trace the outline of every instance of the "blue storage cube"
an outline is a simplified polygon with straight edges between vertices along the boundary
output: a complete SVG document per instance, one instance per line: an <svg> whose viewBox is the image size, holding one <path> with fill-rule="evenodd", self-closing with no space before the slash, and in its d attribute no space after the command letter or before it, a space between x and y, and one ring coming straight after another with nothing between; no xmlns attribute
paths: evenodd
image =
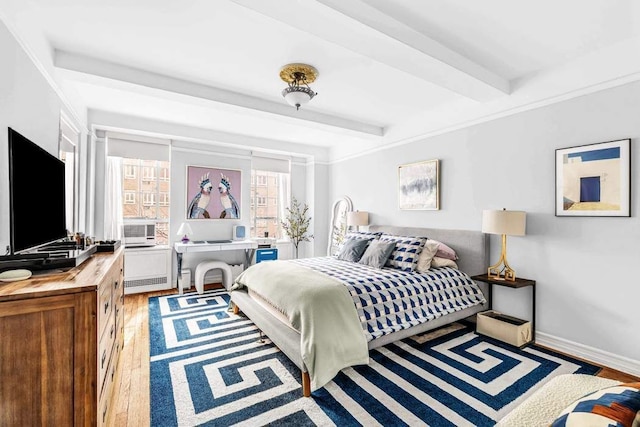
<svg viewBox="0 0 640 427"><path fill-rule="evenodd" d="M267 249L257 249L256 252L256 263L261 263L259 262L266 261L277 260L278 258L278 249L276 248L269 248Z"/></svg>

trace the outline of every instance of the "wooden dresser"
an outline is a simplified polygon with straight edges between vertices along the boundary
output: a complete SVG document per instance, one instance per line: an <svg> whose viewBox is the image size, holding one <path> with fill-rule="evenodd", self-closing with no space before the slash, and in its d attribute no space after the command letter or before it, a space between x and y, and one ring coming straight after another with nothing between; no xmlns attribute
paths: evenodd
<svg viewBox="0 0 640 427"><path fill-rule="evenodd" d="M29 280L0 284L0 426L97 426L106 425L109 415L114 376L124 342L123 277L123 248L113 253L97 253L78 267L65 272L53 272L35 275Z"/></svg>

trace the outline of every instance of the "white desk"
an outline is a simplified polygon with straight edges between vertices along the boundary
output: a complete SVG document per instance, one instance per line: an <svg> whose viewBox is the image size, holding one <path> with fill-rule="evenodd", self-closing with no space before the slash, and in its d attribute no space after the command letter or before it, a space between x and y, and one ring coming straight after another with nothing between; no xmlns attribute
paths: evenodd
<svg viewBox="0 0 640 427"><path fill-rule="evenodd" d="M178 242L174 243L174 248L177 255L177 260L178 278L180 278L182 273L182 260L183 254L192 253L210 252L225 251L244 250L245 255L245 259L242 266L246 269L250 264L256 248L258 247L258 242L251 240L241 240L222 243L211 241L195 241L199 243L192 241L186 243Z"/></svg>

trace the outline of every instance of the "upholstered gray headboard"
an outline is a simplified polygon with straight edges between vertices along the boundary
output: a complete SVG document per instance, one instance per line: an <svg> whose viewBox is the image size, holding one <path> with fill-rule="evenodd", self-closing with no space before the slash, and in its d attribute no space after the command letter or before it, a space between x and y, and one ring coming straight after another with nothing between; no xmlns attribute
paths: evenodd
<svg viewBox="0 0 640 427"><path fill-rule="evenodd" d="M429 238L443 242L455 250L459 258L457 262L459 269L470 275L476 275L486 273L488 265L489 249L489 240L487 235L479 231L465 230L442 229L375 225L370 225L369 231L378 231L396 235L409 236L420 236Z"/></svg>

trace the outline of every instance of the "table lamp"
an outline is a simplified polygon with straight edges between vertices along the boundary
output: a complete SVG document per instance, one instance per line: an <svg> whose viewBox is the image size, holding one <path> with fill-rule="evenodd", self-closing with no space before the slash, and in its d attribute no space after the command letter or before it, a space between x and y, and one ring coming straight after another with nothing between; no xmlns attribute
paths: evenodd
<svg viewBox="0 0 640 427"><path fill-rule="evenodd" d="M516 277L515 272L508 264L506 256L506 235L517 236L524 236L526 225L526 212L522 211L510 211L504 210L483 210L482 233L497 234L502 235L502 247L500 260L495 264L488 267L488 278L496 280L502 280L515 281Z"/></svg>
<svg viewBox="0 0 640 427"><path fill-rule="evenodd" d="M182 239L182 243L186 243L190 242L189 235L193 234L193 232L189 224L185 222L183 222L180 226L177 233L178 236L183 236Z"/></svg>
<svg viewBox="0 0 640 427"><path fill-rule="evenodd" d="M360 226L365 226L369 224L368 212L362 211L352 211L347 213L347 226L355 226L358 231Z"/></svg>

